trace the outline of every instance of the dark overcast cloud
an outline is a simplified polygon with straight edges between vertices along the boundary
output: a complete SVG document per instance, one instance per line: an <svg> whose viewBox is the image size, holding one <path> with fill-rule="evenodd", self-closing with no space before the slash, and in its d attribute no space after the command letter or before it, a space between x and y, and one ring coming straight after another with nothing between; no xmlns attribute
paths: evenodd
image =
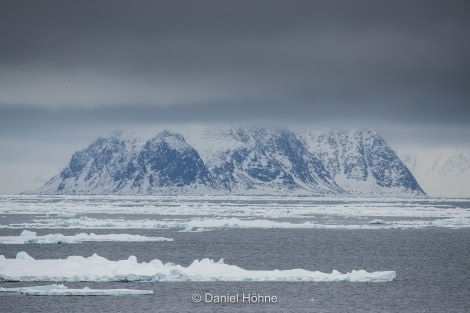
<svg viewBox="0 0 470 313"><path fill-rule="evenodd" d="M4 119L30 113L33 117L42 116L34 110L43 108L56 110L63 120L80 116L88 120L97 119L127 122L171 121L175 122L240 121L263 118L277 120L314 122L337 121L364 124L417 125L468 125L470 113L470 32L469 5L467 1L275 1L2 1L0 5L0 109ZM77 109L86 111L77 115Z"/></svg>
<svg viewBox="0 0 470 313"><path fill-rule="evenodd" d="M152 1L30 1L2 0L0 4L0 146L9 148L0 150L0 193L17 192L38 186L64 166L74 151L83 148L95 138L117 129L130 129L162 124L263 122L297 127L301 125L314 128L345 127L375 127L392 143L469 144L470 132L470 5L468 1L386 1L374 0L280 1L276 0Z"/></svg>

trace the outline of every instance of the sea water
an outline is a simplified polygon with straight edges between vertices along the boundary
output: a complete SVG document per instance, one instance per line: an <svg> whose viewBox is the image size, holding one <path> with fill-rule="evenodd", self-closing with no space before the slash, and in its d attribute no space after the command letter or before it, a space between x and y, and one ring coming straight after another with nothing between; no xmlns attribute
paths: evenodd
<svg viewBox="0 0 470 313"><path fill-rule="evenodd" d="M141 228L104 226L85 230L98 234L132 234L150 237L171 237L174 241L130 242L84 242L77 244L0 244L0 254L13 259L19 251L24 251L36 259L64 259L70 256L91 256L94 252L110 260L123 260L134 254L141 263L155 259L188 267L195 259L211 258L249 270L301 269L329 273L335 269L343 273L362 268L370 272L392 270L396 272L396 278L392 282L374 283L328 282L228 282L220 281L198 282L64 282L70 288L119 289L152 289L154 295L113 297L101 296L30 296L11 293L0 293L0 312L283 312L470 312L470 229L464 224L435 226L431 222L459 217L465 221L469 207L468 202L417 201L398 201L386 202L362 201L326 202L325 207L338 209L331 211L323 210L321 204L314 201L309 205L308 199L283 201L239 199L210 201L200 200L201 213L181 199L164 199L167 205L175 203L171 209L157 199L161 211L148 199L121 200L116 196L110 199L117 210L107 207L105 198L64 198L52 203L45 198L7 198L0 206L0 236L18 236L23 230L34 231L39 235L58 233L72 236L85 231L67 223L55 223L75 219L121 220L130 221L155 220L172 227L153 228L145 226ZM183 231L190 221L229 218L254 221L265 220L294 225L281 228L235 226L229 224L193 232ZM49 282L14 282L0 281L0 287L9 288L23 286L45 285ZM312 223L298 229L296 225L307 221ZM251 216L245 207L250 207L254 210ZM376 224L369 224L375 219L383 222ZM355 212L347 214L348 207Z"/></svg>

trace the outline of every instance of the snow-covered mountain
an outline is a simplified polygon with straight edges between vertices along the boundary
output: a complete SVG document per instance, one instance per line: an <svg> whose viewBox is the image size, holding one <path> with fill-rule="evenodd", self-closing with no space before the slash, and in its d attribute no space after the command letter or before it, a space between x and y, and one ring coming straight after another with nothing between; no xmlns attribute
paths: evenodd
<svg viewBox="0 0 470 313"><path fill-rule="evenodd" d="M304 136L310 151L317 154L338 185L347 192L353 194L398 194L403 191L421 193L422 189L412 174L394 152L374 130L355 130L349 131L339 130L320 133L307 132Z"/></svg>
<svg viewBox="0 0 470 313"><path fill-rule="evenodd" d="M241 194L250 193L289 193L293 192L305 194L336 194L342 192L324 167L322 163L314 154L309 151L299 136L292 132L282 129L253 128L249 129L238 128L223 130L208 130L205 134L207 139L218 137L219 141L217 151L200 145L199 149L216 185L233 193Z"/></svg>
<svg viewBox="0 0 470 313"><path fill-rule="evenodd" d="M74 153L69 164L59 175L54 177L39 189L39 193L56 194L131 194L174 193L196 191L204 193L209 189L213 189L212 180L208 171L196 150L186 142L182 135L169 131L163 131L145 142L121 133L107 138L99 138L85 149Z"/></svg>
<svg viewBox="0 0 470 313"><path fill-rule="evenodd" d="M437 147L429 148L424 147L416 148L405 147L400 149L399 155L403 161L412 172L429 195L439 197L470 197L470 149L461 147L453 148L441 148Z"/></svg>
<svg viewBox="0 0 470 313"><path fill-rule="evenodd" d="M360 130L348 131L342 130L319 133L307 132L293 132L283 129L255 128L217 128L198 132L190 131L176 132L165 130L145 142L136 138L118 134L107 138L99 138L87 148L74 154L68 166L58 175L54 177L36 192L47 194L155 194L159 195L174 194L300 195L407 196L423 196L424 193L411 173L392 150L378 134L371 130Z"/></svg>

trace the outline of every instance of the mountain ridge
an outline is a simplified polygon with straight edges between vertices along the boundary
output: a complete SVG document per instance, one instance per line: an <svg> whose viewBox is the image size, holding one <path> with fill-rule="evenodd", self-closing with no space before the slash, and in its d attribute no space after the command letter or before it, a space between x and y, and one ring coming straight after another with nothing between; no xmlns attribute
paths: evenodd
<svg viewBox="0 0 470 313"><path fill-rule="evenodd" d="M219 194L248 195L359 196L425 196L424 192L409 170L379 135L374 130L334 130L320 133L308 132L293 132L287 129L269 128L238 128L208 129L198 134L193 133L186 136L181 132L165 130L144 142L138 138L120 134L99 138L83 150L75 152L66 168L35 192L42 194L111 194L134 195Z"/></svg>

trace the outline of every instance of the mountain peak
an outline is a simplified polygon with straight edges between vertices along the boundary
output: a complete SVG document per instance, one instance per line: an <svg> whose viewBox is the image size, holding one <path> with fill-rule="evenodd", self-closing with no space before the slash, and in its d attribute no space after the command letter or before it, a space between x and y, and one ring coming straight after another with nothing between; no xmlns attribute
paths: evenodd
<svg viewBox="0 0 470 313"><path fill-rule="evenodd" d="M167 145L171 149L180 151L184 151L192 148L186 141L184 137L179 133L169 130L164 130L156 135L156 136L148 140L146 144L151 147L155 147L155 146L163 143Z"/></svg>

